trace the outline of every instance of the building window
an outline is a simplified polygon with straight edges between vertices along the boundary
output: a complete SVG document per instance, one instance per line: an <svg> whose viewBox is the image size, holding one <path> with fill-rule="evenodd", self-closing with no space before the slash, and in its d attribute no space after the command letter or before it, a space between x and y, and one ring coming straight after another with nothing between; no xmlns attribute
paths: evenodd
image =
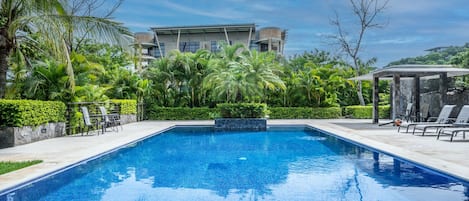
<svg viewBox="0 0 469 201"><path fill-rule="evenodd" d="M165 54L165 45L164 43L160 43L160 48L158 47L157 46L154 50L154 54L156 58L163 57ZM159 50L161 47L161 51L162 55L160 55L160 51Z"/></svg>
<svg viewBox="0 0 469 201"><path fill-rule="evenodd" d="M259 45L253 40L251 40L250 43L249 49L251 50L255 50L259 51Z"/></svg>
<svg viewBox="0 0 469 201"><path fill-rule="evenodd" d="M268 45L269 44L265 44L261 43L260 46L260 50L261 52L265 52L269 50Z"/></svg>
<svg viewBox="0 0 469 201"><path fill-rule="evenodd" d="M211 52L219 52L219 50L218 46L217 41L211 41Z"/></svg>
<svg viewBox="0 0 469 201"><path fill-rule="evenodd" d="M192 41L188 42L180 42L179 47L180 52L191 52L195 53L199 48L200 50L200 42L198 41Z"/></svg>

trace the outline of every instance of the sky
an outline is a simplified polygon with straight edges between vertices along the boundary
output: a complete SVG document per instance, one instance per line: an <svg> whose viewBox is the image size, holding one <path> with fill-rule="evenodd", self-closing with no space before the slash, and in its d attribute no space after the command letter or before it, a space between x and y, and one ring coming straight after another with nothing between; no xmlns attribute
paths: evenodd
<svg viewBox="0 0 469 201"><path fill-rule="evenodd" d="M114 14L114 20L122 22L133 32L148 32L150 27L204 25L240 23L255 23L258 28L273 26L287 30L287 40L284 53L287 57L315 50L323 50L336 54L340 53L339 49L328 36L337 34L337 28L330 23L336 12L351 37L358 33L355 26L359 24L351 11L351 5L348 0L206 0L125 0ZM370 29L365 34L362 51L360 55L362 59L377 58L376 67L381 67L402 58L426 55L426 49L442 46L461 46L469 41L469 0L389 0L386 10L374 21L385 26L378 29Z"/></svg>

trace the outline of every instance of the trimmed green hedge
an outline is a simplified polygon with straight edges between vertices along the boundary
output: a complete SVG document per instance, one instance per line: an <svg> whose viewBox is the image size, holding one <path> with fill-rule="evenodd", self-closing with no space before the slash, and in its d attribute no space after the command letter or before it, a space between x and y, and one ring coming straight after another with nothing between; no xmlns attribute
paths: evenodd
<svg viewBox="0 0 469 201"><path fill-rule="evenodd" d="M111 102L118 104L120 104L120 109L119 113L122 115L135 114L137 114L137 102L136 100L122 99L123 100L117 99L112 99Z"/></svg>
<svg viewBox="0 0 469 201"><path fill-rule="evenodd" d="M13 127L33 126L37 126L45 123L54 122L65 122L65 115L66 107L64 103L56 101L48 101L26 100L0 100L0 126Z"/></svg>
<svg viewBox="0 0 469 201"><path fill-rule="evenodd" d="M212 119L220 113L219 108L188 108L180 107L176 108L168 107L154 107L146 109L146 117L151 120L208 120ZM269 108L270 114L270 119L326 119L341 118L341 110L339 107L323 108L311 108L289 107L277 107L273 108Z"/></svg>
<svg viewBox="0 0 469 201"><path fill-rule="evenodd" d="M217 108L219 108L221 117L224 118L265 118L269 111L266 104L260 103L224 103L220 104L217 104Z"/></svg>
<svg viewBox="0 0 469 201"><path fill-rule="evenodd" d="M372 117L373 106L348 106L344 108L344 116L345 116L349 118L362 119L371 119ZM380 105L378 109L379 117L380 118L390 118L390 106L388 105L384 106Z"/></svg>
<svg viewBox="0 0 469 201"><path fill-rule="evenodd" d="M329 119L340 118L341 116L341 108L339 107L320 108L302 107L277 107L273 108L270 108L271 113L270 115L270 119Z"/></svg>
<svg viewBox="0 0 469 201"><path fill-rule="evenodd" d="M151 120L206 120L213 119L213 114L218 112L218 109L214 108L209 108L203 107L197 108L175 107L153 107L151 108L147 108L146 113L146 117Z"/></svg>

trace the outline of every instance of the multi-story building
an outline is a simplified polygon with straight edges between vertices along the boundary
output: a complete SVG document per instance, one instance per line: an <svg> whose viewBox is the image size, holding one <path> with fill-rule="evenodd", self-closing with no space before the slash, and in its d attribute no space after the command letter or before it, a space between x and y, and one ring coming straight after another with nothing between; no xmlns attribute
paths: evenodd
<svg viewBox="0 0 469 201"><path fill-rule="evenodd" d="M228 44L242 43L247 47L261 51L274 51L283 56L286 35L286 31L276 27L269 27L263 28L257 31L256 26L253 22L252 24L237 24L215 25L189 26L161 27L154 27L150 28L151 32L143 32L135 33L135 37L141 48L142 54L144 58L142 64L144 66L152 59L166 56L172 50L177 49L182 52L195 52L200 49L205 49L213 52L217 52L222 41Z"/></svg>

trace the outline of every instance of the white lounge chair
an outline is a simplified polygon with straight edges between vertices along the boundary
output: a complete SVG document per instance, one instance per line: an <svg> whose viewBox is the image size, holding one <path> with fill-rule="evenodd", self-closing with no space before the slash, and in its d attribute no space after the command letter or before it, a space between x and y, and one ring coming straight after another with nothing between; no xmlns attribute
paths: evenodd
<svg viewBox="0 0 469 201"><path fill-rule="evenodd" d="M439 139L441 134L451 135L450 140L451 141L453 141L454 136L455 136L460 133L464 134L463 135L463 139L465 139L466 133L467 132L469 132L469 124L463 125L465 124L458 124L457 127L443 128L438 132L437 139Z"/></svg>
<svg viewBox="0 0 469 201"><path fill-rule="evenodd" d="M422 136L426 134L424 133L429 129L433 128L436 129L436 133L437 131L438 133L439 129L447 127L452 127L458 124L464 124L468 122L469 120L469 105L464 105L461 109L456 119L453 123L430 124L421 124L414 126L413 133L411 134L415 134L415 131L418 130L422 130Z"/></svg>
<svg viewBox="0 0 469 201"><path fill-rule="evenodd" d="M436 121L432 122L420 122L404 123L404 122L399 126L398 127L398 132L400 132L401 127L405 127L406 129L406 133L408 133L410 128L420 124L427 124L425 125L432 124L444 124L449 123L450 120L449 117L453 109L456 105L445 105L441 110Z"/></svg>

